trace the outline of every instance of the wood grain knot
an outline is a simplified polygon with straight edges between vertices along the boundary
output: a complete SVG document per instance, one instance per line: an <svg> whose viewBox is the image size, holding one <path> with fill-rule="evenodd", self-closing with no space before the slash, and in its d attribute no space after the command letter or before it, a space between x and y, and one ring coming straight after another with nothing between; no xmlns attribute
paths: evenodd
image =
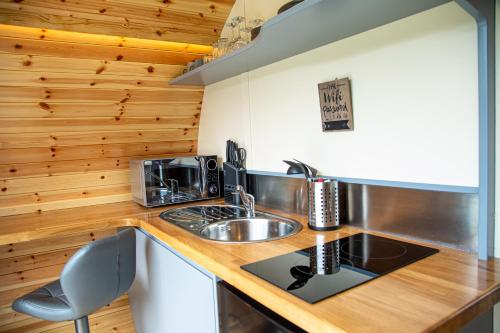
<svg viewBox="0 0 500 333"><path fill-rule="evenodd" d="M118 55L116 58L117 61L119 61L123 59L123 56L122 55Z"/></svg>
<svg viewBox="0 0 500 333"><path fill-rule="evenodd" d="M44 109L45 110L50 110L50 108L49 104L48 104L44 102L40 102L39 104L40 108Z"/></svg>
<svg viewBox="0 0 500 333"><path fill-rule="evenodd" d="M106 10L107 9L103 8L99 10L99 14L100 12L101 14L106 12Z"/></svg>
<svg viewBox="0 0 500 333"><path fill-rule="evenodd" d="M154 68L153 66L149 66L147 69L147 70L149 73L153 73L155 69Z"/></svg>
<svg viewBox="0 0 500 333"><path fill-rule="evenodd" d="M17 49L21 49L23 46L20 44L15 44L14 48L15 47Z"/></svg>
<svg viewBox="0 0 500 333"><path fill-rule="evenodd" d="M102 66L96 70L96 74L101 74L106 68L106 66Z"/></svg>
<svg viewBox="0 0 500 333"><path fill-rule="evenodd" d="M29 66L33 63L29 60L24 60L26 61L23 61L22 65L25 66Z"/></svg>

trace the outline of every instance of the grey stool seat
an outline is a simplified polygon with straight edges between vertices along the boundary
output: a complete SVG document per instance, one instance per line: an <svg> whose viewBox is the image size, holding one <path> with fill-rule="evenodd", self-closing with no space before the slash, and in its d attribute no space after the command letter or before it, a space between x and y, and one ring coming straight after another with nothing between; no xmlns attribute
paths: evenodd
<svg viewBox="0 0 500 333"><path fill-rule="evenodd" d="M27 314L42 319L52 321L66 321L79 319L74 316L72 309L65 295L64 295L59 279L46 285L15 300L13 307L15 311Z"/></svg>
<svg viewBox="0 0 500 333"><path fill-rule="evenodd" d="M63 321L74 320L77 332L89 332L88 323L88 315L100 308L110 303L129 289L135 277L136 260L135 239L135 229L127 229L113 236L90 243L83 247L71 257L65 266L61 274L60 280L52 282L15 300L12 307L15 311L49 321Z"/></svg>

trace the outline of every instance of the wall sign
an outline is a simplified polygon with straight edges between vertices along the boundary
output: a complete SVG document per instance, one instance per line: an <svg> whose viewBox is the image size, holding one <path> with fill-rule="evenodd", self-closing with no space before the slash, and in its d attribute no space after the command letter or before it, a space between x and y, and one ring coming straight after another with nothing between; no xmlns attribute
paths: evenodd
<svg viewBox="0 0 500 333"><path fill-rule="evenodd" d="M349 78L344 78L318 84L321 112L323 132L341 130L353 130L353 121L351 97L350 82Z"/></svg>

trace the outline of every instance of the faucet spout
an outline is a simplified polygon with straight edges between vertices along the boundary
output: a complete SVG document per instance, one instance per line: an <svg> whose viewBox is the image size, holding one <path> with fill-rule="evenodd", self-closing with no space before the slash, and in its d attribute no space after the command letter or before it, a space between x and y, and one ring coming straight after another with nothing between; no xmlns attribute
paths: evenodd
<svg viewBox="0 0 500 333"><path fill-rule="evenodd" d="M246 193L242 185L237 185L235 189L237 191L232 194L239 195L244 206L246 210L248 219L249 218L254 218L255 216L255 199L253 195Z"/></svg>

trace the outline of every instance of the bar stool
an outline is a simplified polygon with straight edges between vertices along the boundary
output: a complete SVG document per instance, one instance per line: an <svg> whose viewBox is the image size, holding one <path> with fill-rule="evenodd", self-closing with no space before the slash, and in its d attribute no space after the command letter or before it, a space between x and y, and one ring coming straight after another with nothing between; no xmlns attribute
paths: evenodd
<svg viewBox="0 0 500 333"><path fill-rule="evenodd" d="M89 333L89 327L88 316L101 307L111 302L129 289L135 277L136 261L135 236L134 229L127 229L117 233L116 235L87 244L73 255L64 267L59 280L50 283L15 300L11 307L16 311L48 321L74 321L76 333Z"/></svg>

